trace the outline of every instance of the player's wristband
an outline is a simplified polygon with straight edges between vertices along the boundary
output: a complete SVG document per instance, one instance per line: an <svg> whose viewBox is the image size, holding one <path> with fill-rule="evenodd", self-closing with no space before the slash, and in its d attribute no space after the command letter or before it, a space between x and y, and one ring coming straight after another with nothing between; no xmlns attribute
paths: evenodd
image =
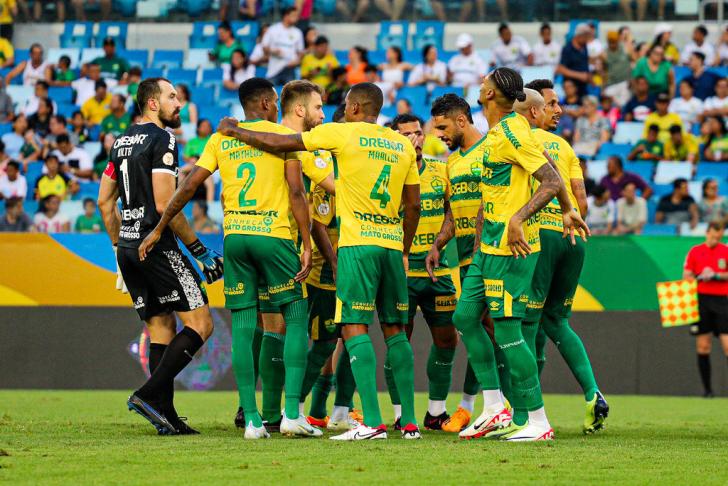
<svg viewBox="0 0 728 486"><path fill-rule="evenodd" d="M207 249L201 241L198 239L186 246L190 253L195 257L199 257L205 254Z"/></svg>

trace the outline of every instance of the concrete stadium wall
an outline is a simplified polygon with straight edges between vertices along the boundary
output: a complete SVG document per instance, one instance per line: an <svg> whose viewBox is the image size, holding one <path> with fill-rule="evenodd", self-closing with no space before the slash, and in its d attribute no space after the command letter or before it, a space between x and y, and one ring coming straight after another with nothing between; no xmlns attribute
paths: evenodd
<svg viewBox="0 0 728 486"><path fill-rule="evenodd" d="M4 307L0 309L0 388L67 389L132 389L143 381L141 369L128 352L129 343L138 337L142 326L132 309L118 308ZM693 341L686 327L665 330L660 327L658 314L654 312L586 312L574 314L572 325L582 337L590 355L601 389L609 394L695 395L701 392L696 366ZM543 378L543 390L552 393L579 393L579 388L554 346L550 343ZM422 391L427 389L425 364L431 340L425 325L418 314L413 340L416 368L416 389ZM725 361L716 344L713 355L714 388L719 394L728 395L728 375ZM464 350L460 349L457 356L452 391L460 392L465 368ZM384 347L379 329L371 329L378 355L380 387L384 387L382 368ZM235 385L232 370L228 371L214 389L232 390ZM229 314L222 310L221 315L229 328Z"/></svg>

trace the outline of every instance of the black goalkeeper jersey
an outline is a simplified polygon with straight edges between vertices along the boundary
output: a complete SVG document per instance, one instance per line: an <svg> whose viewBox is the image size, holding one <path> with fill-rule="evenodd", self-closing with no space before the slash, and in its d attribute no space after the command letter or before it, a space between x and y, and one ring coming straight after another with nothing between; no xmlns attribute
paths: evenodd
<svg viewBox="0 0 728 486"><path fill-rule="evenodd" d="M137 248L148 233L152 231L162 216L156 211L152 182L152 173L167 173L177 178L178 168L178 149L174 135L152 123L131 125L115 142L109 155L115 171L121 204L121 224L118 242L118 247ZM161 249L178 248L174 234L168 226L163 233L157 246Z"/></svg>

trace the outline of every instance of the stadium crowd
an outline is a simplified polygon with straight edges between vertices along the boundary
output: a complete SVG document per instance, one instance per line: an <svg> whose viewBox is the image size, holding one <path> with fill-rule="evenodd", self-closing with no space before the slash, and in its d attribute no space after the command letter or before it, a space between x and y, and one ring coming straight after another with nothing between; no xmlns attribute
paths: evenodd
<svg viewBox="0 0 728 486"><path fill-rule="evenodd" d="M588 220L596 232L606 234L647 233L667 234L699 232L708 221L728 219L728 130L728 27L712 40L704 26L696 26L690 43L677 47L671 40L672 26L658 23L652 38L636 40L627 26L600 34L598 22L576 24L567 39L554 39L549 24L537 25L539 41L531 45L504 23L498 27L498 39L490 46L476 45L470 33L459 34L454 52L445 51L439 42L426 43L419 52L403 49L395 44L372 52L358 45L344 52L312 26L299 30L300 12L289 7L276 24L256 26L254 39L236 37L236 23L220 22L214 32L214 45L191 67L192 47L185 58L166 58L156 51L150 64L146 53L125 49L123 36L98 38L99 49L54 49L53 60L39 42L26 51L12 47L12 29L1 30L0 44L0 198L7 201L0 229L49 231L100 230L97 224L66 224L69 205L74 216L89 218L91 209L85 200L94 197L114 139L139 117L134 95L142 77L165 74L175 83L181 102L183 127L176 132L185 164L180 170L183 177L195 163L220 118L229 114L243 118L237 99L237 85L257 75L270 79L277 87L295 78L309 79L324 89L327 119L344 98L349 86L364 81L375 82L385 94L386 104L379 122L385 124L398 114L412 113L428 119L430 101L448 91L463 95L475 106L482 76L495 67L506 66L519 70L526 78L555 77L563 109L558 133L572 143L582 160L592 207ZM207 206L218 206L219 181L210 180L198 191L196 217L210 227L217 227L206 214ZM447 146L432 135L427 135L425 153L440 158L447 157ZM489 129L481 111L474 112L475 124L483 134ZM37 217L23 217L23 200ZM35 222L18 226L16 220Z"/></svg>

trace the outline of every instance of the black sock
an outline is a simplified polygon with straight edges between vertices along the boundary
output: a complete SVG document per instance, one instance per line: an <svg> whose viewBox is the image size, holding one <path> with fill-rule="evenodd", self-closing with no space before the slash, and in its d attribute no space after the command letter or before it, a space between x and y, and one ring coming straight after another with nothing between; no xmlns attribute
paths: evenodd
<svg viewBox="0 0 728 486"><path fill-rule="evenodd" d="M160 398L163 403L162 407L167 418L172 418L177 416L177 414L173 404L174 394L174 379L172 379L161 393ZM150 343L149 356L149 369L151 375L157 368L168 346L166 344L156 343Z"/></svg>
<svg viewBox="0 0 728 486"><path fill-rule="evenodd" d="M163 402L164 395L169 392L169 385L180 371L190 363L194 355L205 342L198 333L189 327L184 327L174 338L167 347L162 358L154 372L147 381L136 393L141 399L155 399Z"/></svg>
<svg viewBox="0 0 728 486"><path fill-rule="evenodd" d="M711 373L710 354L698 354L698 366L702 382L706 393L712 393L711 378Z"/></svg>
<svg viewBox="0 0 728 486"><path fill-rule="evenodd" d="M148 358L148 363L150 375L154 373L160 362L164 353L167 348L167 344L155 343L150 343Z"/></svg>

